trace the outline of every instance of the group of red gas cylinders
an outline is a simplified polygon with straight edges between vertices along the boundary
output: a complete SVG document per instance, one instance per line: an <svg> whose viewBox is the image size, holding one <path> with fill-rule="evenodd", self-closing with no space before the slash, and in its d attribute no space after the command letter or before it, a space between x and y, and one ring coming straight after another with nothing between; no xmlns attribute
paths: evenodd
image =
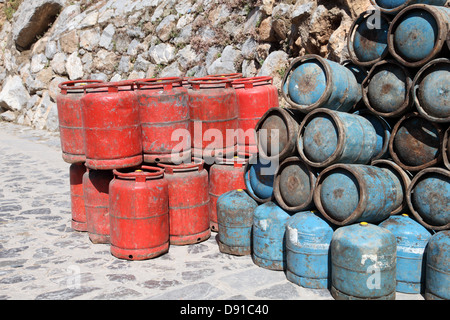
<svg viewBox="0 0 450 320"><path fill-rule="evenodd" d="M244 188L244 165L252 154L257 152L254 134L250 134L261 117L269 108L278 107L278 92L270 77L243 78L241 74L227 74L196 78L171 77L107 82L91 80L61 82L57 102L61 144L63 160L70 164L70 179L72 219L72 228L77 231L86 231L92 243L108 243L114 256L122 259L139 260L154 258L168 251L170 245L183 245L197 243L208 239L213 231L217 231L216 201L219 196L227 191ZM211 157L205 163L205 154Z"/></svg>

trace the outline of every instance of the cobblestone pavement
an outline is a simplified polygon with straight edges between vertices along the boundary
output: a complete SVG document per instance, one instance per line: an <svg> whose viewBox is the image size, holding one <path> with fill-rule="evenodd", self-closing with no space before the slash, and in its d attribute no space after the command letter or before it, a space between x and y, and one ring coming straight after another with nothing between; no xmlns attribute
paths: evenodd
<svg viewBox="0 0 450 320"><path fill-rule="evenodd" d="M86 232L77 232L71 229L71 219L69 177L69 164L62 160L58 135L0 121L0 299L17 300L51 299L56 300L101 300L118 299L151 300L155 299L172 300L231 300L235 299L250 300L274 299L279 300L333 300L328 290L313 290L300 287L287 280L284 272L261 268L254 264L250 256L233 256L221 253L216 242L217 233L213 233L210 239L199 244L184 246L171 246L168 253L154 259L142 261L119 260L110 254L109 245L91 243ZM409 295L397 293L397 299L423 299L422 295Z"/></svg>

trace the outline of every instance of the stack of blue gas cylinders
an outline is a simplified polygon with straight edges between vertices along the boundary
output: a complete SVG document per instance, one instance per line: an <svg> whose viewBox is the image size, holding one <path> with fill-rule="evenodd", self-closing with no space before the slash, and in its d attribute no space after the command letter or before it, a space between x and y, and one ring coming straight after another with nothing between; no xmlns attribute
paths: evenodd
<svg viewBox="0 0 450 320"><path fill-rule="evenodd" d="M305 288L329 290L334 299L396 299L396 292L423 295L425 299L450 299L450 165L449 161L450 85L450 9L444 6L447 1L371 0L374 9L363 13L355 20L348 35L349 60L337 62L312 54L294 58L285 72L280 91L286 105L268 110L254 128L258 151L246 164L244 174L246 188L227 192L217 202L219 248L225 254L250 255L254 263L263 268L284 272L288 281Z"/></svg>

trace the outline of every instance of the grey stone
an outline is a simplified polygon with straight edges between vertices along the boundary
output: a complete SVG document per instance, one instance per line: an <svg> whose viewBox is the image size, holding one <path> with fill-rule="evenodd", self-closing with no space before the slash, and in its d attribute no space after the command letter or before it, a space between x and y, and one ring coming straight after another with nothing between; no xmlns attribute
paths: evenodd
<svg viewBox="0 0 450 320"><path fill-rule="evenodd" d="M210 300L219 299L224 293L224 291L215 287L208 283L204 282L199 282L201 283L186 286L181 288L172 290L166 293L160 294L155 295L149 298L149 300L177 300L181 299L190 300L203 300L205 299Z"/></svg>
<svg viewBox="0 0 450 320"><path fill-rule="evenodd" d="M169 44L164 43L160 43L160 44L150 47L149 52L149 56L152 63L157 64L162 64L166 65L172 62L175 58L175 47Z"/></svg>
<svg viewBox="0 0 450 320"><path fill-rule="evenodd" d="M207 69L209 74L218 74L235 73L239 71L242 63L242 54L240 50L235 49L229 45L223 51L220 58L216 59Z"/></svg>
<svg viewBox="0 0 450 320"><path fill-rule="evenodd" d="M42 53L40 54L34 55L31 60L31 66L30 70L32 73L36 73L42 70L47 65L48 61L48 60L44 53L43 55Z"/></svg>
<svg viewBox="0 0 450 320"><path fill-rule="evenodd" d="M242 49L241 49L243 57L250 60L255 58L256 56L256 51L258 44L256 40L252 37L249 37L244 43L242 46Z"/></svg>
<svg viewBox="0 0 450 320"><path fill-rule="evenodd" d="M56 41L48 41L46 46L45 49L45 55L49 60L53 59L53 58L55 55L59 50L58 46Z"/></svg>
<svg viewBox="0 0 450 320"><path fill-rule="evenodd" d="M83 70L83 66L81 62L81 60L78 56L77 52L74 52L68 57L66 62L65 67L66 70L70 80L77 80L82 78L84 74Z"/></svg>
<svg viewBox="0 0 450 320"><path fill-rule="evenodd" d="M148 69L150 65L150 62L143 58L142 55L138 55L134 64L134 70L139 71L141 71L146 72Z"/></svg>
<svg viewBox="0 0 450 320"><path fill-rule="evenodd" d="M9 110L0 114L0 119L4 121L12 122L16 119L16 115L13 111Z"/></svg>
<svg viewBox="0 0 450 320"><path fill-rule="evenodd" d="M56 53L50 64L52 69L56 74L63 75L67 74L66 69L66 57L65 53L61 52L57 52L59 53Z"/></svg>
<svg viewBox="0 0 450 320"><path fill-rule="evenodd" d="M290 15L291 22L295 24L299 24L301 20L302 20L306 17L309 17L314 10L317 5L315 2L309 2L307 3L303 3L298 5L296 4L291 12L291 17Z"/></svg>
<svg viewBox="0 0 450 320"><path fill-rule="evenodd" d="M37 37L45 32L48 28L50 23L54 21L56 17L61 11L63 7L63 1L57 0L37 0L33 1L24 1L20 6L16 13L16 17L14 20L12 38L19 50L27 50L35 42Z"/></svg>
<svg viewBox="0 0 450 320"><path fill-rule="evenodd" d="M108 24L108 25L103 31L100 38L99 45L100 46L106 49L110 49L112 40L115 33L115 28L113 24Z"/></svg>
<svg viewBox="0 0 450 320"><path fill-rule="evenodd" d="M155 31L160 40L165 42L169 40L171 36L172 31L175 30L177 17L174 15L168 15L160 22Z"/></svg>
<svg viewBox="0 0 450 320"><path fill-rule="evenodd" d="M118 70L119 72L126 73L130 70L131 65L130 58L129 56L122 56L119 63Z"/></svg>
<svg viewBox="0 0 450 320"><path fill-rule="evenodd" d="M85 286L81 286L80 288L74 287L76 288L67 288L59 290L38 294L35 298L35 300L70 300L79 297L83 295L99 289L100 288Z"/></svg>
<svg viewBox="0 0 450 320"><path fill-rule="evenodd" d="M98 28L93 28L82 31L80 34L80 46L85 49L89 51L93 51L99 44L100 40L100 33Z"/></svg>
<svg viewBox="0 0 450 320"><path fill-rule="evenodd" d="M191 46L192 45L187 45L187 46L177 52L176 59L183 70L186 70L190 68L195 63L199 61L199 54L196 53Z"/></svg>
<svg viewBox="0 0 450 320"><path fill-rule="evenodd" d="M26 105L30 97L29 93L25 88L20 77L16 75L17 76L9 76L6 80L0 93L0 107L7 110L16 111L21 111Z"/></svg>
<svg viewBox="0 0 450 320"><path fill-rule="evenodd" d="M179 65L177 61L174 61L173 63L166 67L160 72L159 77L179 77L183 76L184 72L181 70Z"/></svg>

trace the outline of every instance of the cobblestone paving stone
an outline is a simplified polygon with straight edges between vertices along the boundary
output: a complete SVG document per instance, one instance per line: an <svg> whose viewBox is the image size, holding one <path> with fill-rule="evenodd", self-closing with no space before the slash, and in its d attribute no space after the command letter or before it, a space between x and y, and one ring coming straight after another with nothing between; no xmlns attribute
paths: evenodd
<svg viewBox="0 0 450 320"><path fill-rule="evenodd" d="M58 135L0 121L0 299L13 300L95 300L128 299L149 300L157 299L172 300L178 299L207 300L263 300L267 299L286 300L333 300L328 290L313 290L300 287L288 281L284 272L261 268L254 264L250 256L239 257L220 253L216 241L217 233L213 233L210 239L201 243L187 246L171 246L168 253L154 259L142 261L130 261L118 259L111 255L107 244L93 244L89 239L87 233L74 231L71 227L70 191L69 186L69 164L62 160ZM422 299L421 295L397 294L397 299Z"/></svg>

